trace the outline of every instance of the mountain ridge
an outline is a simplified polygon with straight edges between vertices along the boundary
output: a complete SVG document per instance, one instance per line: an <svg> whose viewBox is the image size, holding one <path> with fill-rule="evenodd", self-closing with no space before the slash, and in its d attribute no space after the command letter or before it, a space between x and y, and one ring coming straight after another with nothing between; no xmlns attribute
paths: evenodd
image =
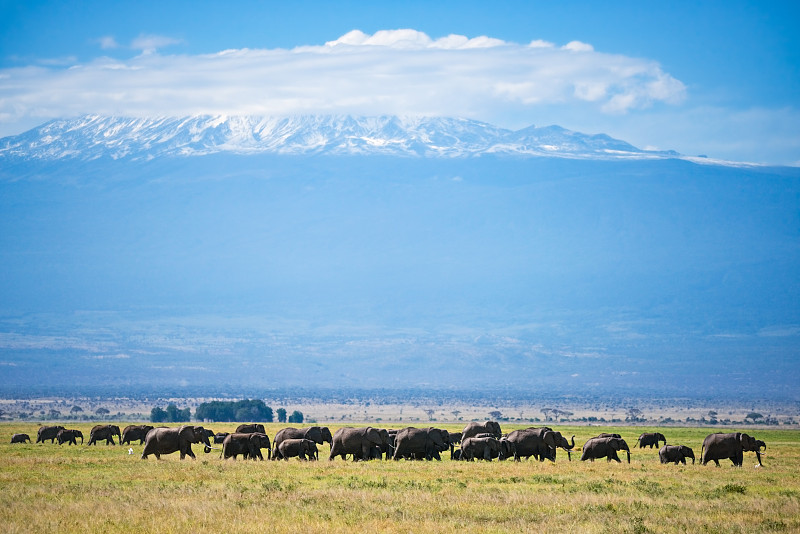
<svg viewBox="0 0 800 534"><path fill-rule="evenodd" d="M315 154L340 155L385 155L419 157L463 158L490 154L529 157L554 157L574 159L640 159L681 157L677 152L644 150L604 134L583 134L554 125L542 127L531 126L515 131L468 119L440 117L412 117L386 116L366 117L346 115L312 115L281 117L249 115L200 115L181 117L138 118L114 116L86 115L77 118L52 120L21 134L0 139L0 157L52 160L65 159L152 159L158 157L193 156L224 152L240 154L265 153L302 155Z"/></svg>

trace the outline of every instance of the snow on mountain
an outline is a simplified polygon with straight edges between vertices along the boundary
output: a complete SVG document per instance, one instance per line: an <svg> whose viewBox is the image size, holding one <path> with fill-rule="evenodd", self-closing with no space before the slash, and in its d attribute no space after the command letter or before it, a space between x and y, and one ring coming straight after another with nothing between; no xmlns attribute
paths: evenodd
<svg viewBox="0 0 800 534"><path fill-rule="evenodd" d="M65 158L88 160L103 158L151 159L156 157L201 155L221 152L242 153L426 156L441 157L465 157L483 154L498 154L586 159L653 158L679 156L674 152L645 151L605 135L589 135L564 129L558 126L538 127L532 126L516 131L499 128L486 123L465 119L443 118L324 116L263 117L257 116L210 116L139 118L88 115L77 118L53 120L22 134L0 139L0 156L51 160Z"/></svg>

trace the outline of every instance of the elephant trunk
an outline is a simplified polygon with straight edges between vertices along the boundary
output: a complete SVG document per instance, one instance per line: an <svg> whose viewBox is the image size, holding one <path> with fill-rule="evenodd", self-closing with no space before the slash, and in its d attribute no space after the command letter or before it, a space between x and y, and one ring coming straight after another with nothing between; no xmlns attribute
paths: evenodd
<svg viewBox="0 0 800 534"><path fill-rule="evenodd" d="M567 448L569 449L567 450L572 449L575 447L575 441L574 439L575 435L572 435L571 440L571 445Z"/></svg>

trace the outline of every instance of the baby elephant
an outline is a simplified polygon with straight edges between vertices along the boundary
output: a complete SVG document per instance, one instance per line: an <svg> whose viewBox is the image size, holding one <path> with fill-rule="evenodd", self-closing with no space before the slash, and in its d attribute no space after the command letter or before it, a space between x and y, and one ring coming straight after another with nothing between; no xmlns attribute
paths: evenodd
<svg viewBox="0 0 800 534"><path fill-rule="evenodd" d="M315 441L300 438L284 439L276 448L272 459L287 459L291 457L298 457L302 460L318 460L318 451Z"/></svg>
<svg viewBox="0 0 800 534"><path fill-rule="evenodd" d="M675 463L676 465L680 462L686 465L686 458L691 458L694 465L695 461L695 457L692 449L686 446L680 445L663 445L659 451L660 460L662 464L671 463Z"/></svg>
<svg viewBox="0 0 800 534"><path fill-rule="evenodd" d="M11 439L11 443L20 443L31 442L31 440L28 434L20 433L16 434L14 434Z"/></svg>

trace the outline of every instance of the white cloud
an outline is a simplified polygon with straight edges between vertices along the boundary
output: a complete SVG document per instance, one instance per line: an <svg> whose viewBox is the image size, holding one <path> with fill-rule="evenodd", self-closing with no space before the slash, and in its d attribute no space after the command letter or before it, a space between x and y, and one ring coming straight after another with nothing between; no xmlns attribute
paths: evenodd
<svg viewBox="0 0 800 534"><path fill-rule="evenodd" d="M113 36L106 36L96 39L101 48L105 50L118 48L121 46L117 42Z"/></svg>
<svg viewBox="0 0 800 534"><path fill-rule="evenodd" d="M104 57L66 69L31 67L0 70L0 123L30 123L30 117L53 118L87 113L132 115L237 114L262 114L335 113L458 116L497 122L498 117L533 115L551 105L589 104L594 113L624 114L659 103L678 103L685 97L685 87L653 61L597 52L589 45L574 40L561 48L541 40L522 45L484 36L450 35L436 39L413 29L379 31L371 35L355 30L323 45L283 49L239 49L204 55L160 55L157 49L179 42L164 36L141 35L129 46L144 53L124 61ZM111 36L100 40L101 46L112 47L117 43Z"/></svg>

